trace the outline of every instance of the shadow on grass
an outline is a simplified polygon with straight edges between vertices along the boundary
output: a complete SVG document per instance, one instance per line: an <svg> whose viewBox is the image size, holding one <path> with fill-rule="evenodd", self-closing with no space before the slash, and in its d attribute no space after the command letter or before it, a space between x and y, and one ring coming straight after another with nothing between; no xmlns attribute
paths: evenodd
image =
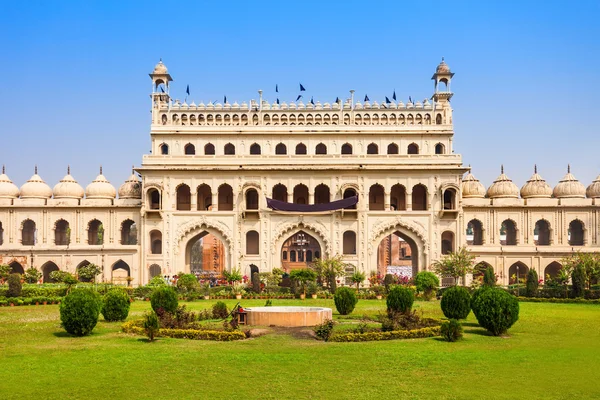
<svg viewBox="0 0 600 400"><path fill-rule="evenodd" d="M75 336L70 334L64 331L61 331L57 332L53 332L53 335L56 337L63 338L67 337L68 338L73 338L77 336Z"/></svg>
<svg viewBox="0 0 600 400"><path fill-rule="evenodd" d="M480 329L465 329L464 332L466 334L473 334L483 336L494 336L486 330L482 328Z"/></svg>
<svg viewBox="0 0 600 400"><path fill-rule="evenodd" d="M480 325L478 323L474 322L463 322L461 323L463 327L480 327Z"/></svg>

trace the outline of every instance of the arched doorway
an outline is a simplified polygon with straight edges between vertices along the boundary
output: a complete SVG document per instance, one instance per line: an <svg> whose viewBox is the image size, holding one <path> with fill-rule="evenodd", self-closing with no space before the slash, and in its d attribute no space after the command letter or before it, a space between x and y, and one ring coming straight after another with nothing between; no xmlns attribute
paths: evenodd
<svg viewBox="0 0 600 400"><path fill-rule="evenodd" d="M50 261L41 266L41 270L43 277L43 283L54 283L54 280L50 278L50 273L59 270L59 267L53 262Z"/></svg>
<svg viewBox="0 0 600 400"><path fill-rule="evenodd" d="M418 272L419 260L419 256L418 247L415 241L407 235L399 231L395 231L382 239L378 246L377 257L377 272L383 276L389 273L412 277Z"/></svg>
<svg viewBox="0 0 600 400"><path fill-rule="evenodd" d="M491 268L493 272L493 267L488 263L484 261L481 261L475 265L473 275L473 280L479 280L482 282L485 271L489 268Z"/></svg>
<svg viewBox="0 0 600 400"><path fill-rule="evenodd" d="M555 261L547 265L544 271L544 283L547 284L549 280L553 280L557 278L562 268L562 266L559 262Z"/></svg>
<svg viewBox="0 0 600 400"><path fill-rule="evenodd" d="M19 262L15 261L14 261L9 264L9 265L11 269L11 273L24 274L24 269L22 265Z"/></svg>
<svg viewBox="0 0 600 400"><path fill-rule="evenodd" d="M185 258L186 270L193 274L199 274L205 272L212 272L220 275L224 270L226 261L225 252L225 247L223 243L219 238L207 231L203 231L190 239L186 245Z"/></svg>
<svg viewBox="0 0 600 400"><path fill-rule="evenodd" d="M321 246L318 240L304 230L300 230L286 239L282 245L280 254L282 267L286 272L296 269L308 268L313 263L315 259L322 257L322 253Z"/></svg>
<svg viewBox="0 0 600 400"><path fill-rule="evenodd" d="M156 276L160 276L161 274L161 267L157 264L151 264L149 268L149 272L150 278L152 278Z"/></svg>
<svg viewBox="0 0 600 400"><path fill-rule="evenodd" d="M128 277L130 277L130 268L128 264L122 260L118 260L112 267L112 271L111 278L113 284L128 285Z"/></svg>
<svg viewBox="0 0 600 400"><path fill-rule="evenodd" d="M511 265L508 272L509 280L509 284L515 284L520 282L524 283L529 269L524 263L518 261Z"/></svg>

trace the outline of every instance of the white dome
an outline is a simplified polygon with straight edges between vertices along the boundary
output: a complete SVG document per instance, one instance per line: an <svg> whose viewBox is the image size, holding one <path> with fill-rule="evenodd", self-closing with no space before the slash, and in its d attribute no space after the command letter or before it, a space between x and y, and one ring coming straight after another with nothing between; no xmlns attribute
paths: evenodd
<svg viewBox="0 0 600 400"><path fill-rule="evenodd" d="M493 183L488 189L486 194L488 198L519 198L519 188L513 183L511 179L507 177L504 173L503 166L501 168L501 174Z"/></svg>
<svg viewBox="0 0 600 400"><path fill-rule="evenodd" d="M586 196L589 198L600 198L600 174L587 188L586 192ZM1 190L0 192L0 197L1 195Z"/></svg>
<svg viewBox="0 0 600 400"><path fill-rule="evenodd" d="M35 174L22 186L20 190L21 198L25 199L28 198L40 198L47 199L52 197L52 190L43 180L37 173L37 165L35 168Z"/></svg>
<svg viewBox="0 0 600 400"><path fill-rule="evenodd" d="M125 181L126 182L119 187L118 194L120 199L141 199L142 197L141 183L138 179L134 171L132 171L132 175Z"/></svg>
<svg viewBox="0 0 600 400"><path fill-rule="evenodd" d="M168 72L168 71L167 67L163 64L162 59L156 64L156 65L154 69L153 74L167 74Z"/></svg>
<svg viewBox="0 0 600 400"><path fill-rule="evenodd" d="M553 196L557 198L585 198L586 193L586 189L584 185L575 178L570 172L570 167L569 165L567 174L563 177L555 187L553 191Z"/></svg>
<svg viewBox="0 0 600 400"><path fill-rule="evenodd" d="M53 192L55 199L68 198L81 199L84 195L84 190L70 174L70 168L68 168L67 175L54 187Z"/></svg>
<svg viewBox="0 0 600 400"><path fill-rule="evenodd" d="M462 198L484 198L486 193L485 186L469 172L462 180Z"/></svg>
<svg viewBox="0 0 600 400"><path fill-rule="evenodd" d="M2 169L2 173L0 176L0 198L18 198L20 193L18 188L10 179L5 173L4 165Z"/></svg>
<svg viewBox="0 0 600 400"><path fill-rule="evenodd" d="M534 167L534 173L521 189L520 193L522 198L550 198L552 195L552 188L548 184L537 172L537 167Z"/></svg>
<svg viewBox="0 0 600 400"><path fill-rule="evenodd" d="M116 190L102 174L102 168L100 168L100 173L93 182L86 187L85 192L86 198L91 199L114 199L116 196Z"/></svg>

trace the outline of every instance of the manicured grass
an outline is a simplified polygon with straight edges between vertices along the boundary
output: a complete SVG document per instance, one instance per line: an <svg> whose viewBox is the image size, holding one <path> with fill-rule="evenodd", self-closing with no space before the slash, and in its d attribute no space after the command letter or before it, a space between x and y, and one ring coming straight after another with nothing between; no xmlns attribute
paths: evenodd
<svg viewBox="0 0 600 400"><path fill-rule="evenodd" d="M77 399L81 398L144 399L233 399L321 399L325 398L354 399L398 398L407 399L477 399L585 399L600 398L597 376L600 369L600 305L521 303L520 319L511 330L508 338L489 337L471 314L465 324L465 340L455 343L447 343L437 338L359 343L327 343L280 334L272 334L254 339L236 342L213 342L176 339L159 339L155 344L120 332L120 323L105 323L102 318L91 337L71 338L60 328L58 306L0 307L0 399ZM384 310L385 302L360 300L352 315L373 314ZM335 308L332 300L275 300L273 305L320 305ZM416 307L431 317L442 317L438 302L416 302ZM139 318L151 304L139 301L132 304L131 318ZM211 307L215 300L188 303L189 308L196 310ZM242 300L242 306L263 305L265 300ZM230 300L227 306L233 306L237 301Z"/></svg>

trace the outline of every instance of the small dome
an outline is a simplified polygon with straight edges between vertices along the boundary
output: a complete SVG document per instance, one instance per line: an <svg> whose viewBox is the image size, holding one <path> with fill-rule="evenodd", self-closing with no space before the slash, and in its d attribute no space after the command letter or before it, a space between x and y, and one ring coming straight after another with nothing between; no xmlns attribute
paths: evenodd
<svg viewBox="0 0 600 400"><path fill-rule="evenodd" d="M600 198L600 174L588 187L586 191L586 196L589 198ZM0 197L2 195L0 190ZM1 176L0 178L0 183L1 181Z"/></svg>
<svg viewBox="0 0 600 400"><path fill-rule="evenodd" d="M547 183L537 172L537 165L534 168L534 173L521 189L520 193L522 198L550 198L552 195L552 189Z"/></svg>
<svg viewBox="0 0 600 400"><path fill-rule="evenodd" d="M513 183L511 179L507 177L504 173L503 166L501 168L501 174L493 183L488 189L486 195L489 198L519 198L519 188Z"/></svg>
<svg viewBox="0 0 600 400"><path fill-rule="evenodd" d="M469 172L462 180L462 198L484 198L486 193L485 186Z"/></svg>
<svg viewBox="0 0 600 400"><path fill-rule="evenodd" d="M0 198L18 198L20 193L18 188L10 179L5 173L4 165L2 169L2 173L0 176Z"/></svg>
<svg viewBox="0 0 600 400"><path fill-rule="evenodd" d="M585 186L574 177L570 172L570 167L569 165L567 174L563 177L555 187L553 191L553 196L557 198L585 198L586 190Z"/></svg>
<svg viewBox="0 0 600 400"><path fill-rule="evenodd" d="M52 190L43 180L37 173L37 167L36 165L34 175L22 186L20 190L21 198L42 198L47 199L52 197Z"/></svg>
<svg viewBox="0 0 600 400"><path fill-rule="evenodd" d="M167 67L163 64L162 59L156 64L156 65L154 69L153 74L167 74L168 72L168 71Z"/></svg>
<svg viewBox="0 0 600 400"><path fill-rule="evenodd" d="M450 69L448 65L445 62L443 57L442 56L442 60L436 69L436 73L441 74L439 73L445 74L450 73Z"/></svg>
<svg viewBox="0 0 600 400"><path fill-rule="evenodd" d="M132 175L125 181L126 182L119 187L118 194L120 199L142 199L141 183L138 179L134 171L132 171Z"/></svg>
<svg viewBox="0 0 600 400"><path fill-rule="evenodd" d="M116 196L116 190L102 174L102 168L100 168L100 173L93 182L86 187L85 192L86 198L91 199L114 199Z"/></svg>

